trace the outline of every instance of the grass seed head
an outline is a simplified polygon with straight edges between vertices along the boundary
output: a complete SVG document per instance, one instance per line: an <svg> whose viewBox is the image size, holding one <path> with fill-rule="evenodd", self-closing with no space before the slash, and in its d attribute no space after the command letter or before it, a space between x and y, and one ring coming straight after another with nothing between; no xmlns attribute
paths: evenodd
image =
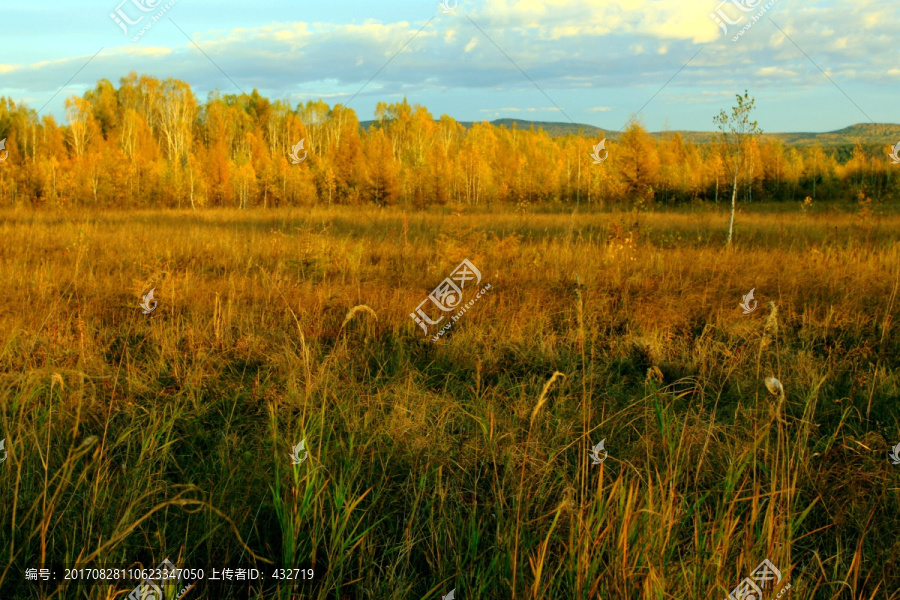
<svg viewBox="0 0 900 600"><path fill-rule="evenodd" d="M541 407L546 403L548 392L552 384L560 377L565 378L566 376L557 370L546 383L543 389L540 397L531 414L530 422L532 425Z"/></svg>
<svg viewBox="0 0 900 600"><path fill-rule="evenodd" d="M646 378L646 383L654 383L658 385L661 385L663 381L663 375L661 371L658 366L654 366L647 369Z"/></svg>
<svg viewBox="0 0 900 600"><path fill-rule="evenodd" d="M765 380L765 384L769 392L774 396L776 396L780 399L784 399L784 389L782 383L777 379L773 377L767 377Z"/></svg>

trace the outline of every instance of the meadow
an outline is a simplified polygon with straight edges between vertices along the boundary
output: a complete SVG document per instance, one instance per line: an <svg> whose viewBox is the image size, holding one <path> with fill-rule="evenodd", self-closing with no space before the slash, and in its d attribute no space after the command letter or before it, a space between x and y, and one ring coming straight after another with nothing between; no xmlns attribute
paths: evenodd
<svg viewBox="0 0 900 600"><path fill-rule="evenodd" d="M784 599L900 599L900 470L886 454L900 439L900 337L897 333L900 216L857 206L800 210L794 202L789 209L750 205L738 212L733 248L724 248L728 214L714 208L644 211L453 207L414 212L370 207L108 211L4 209L0 214L0 431L9 456L0 466L0 599L124 599L134 586L25 581L24 569L54 563L83 567L154 566L167 557L181 568L256 567L268 574L277 566L312 569L311 581L197 586L184 597L370 600L438 599L455 589L455 599L723 599L767 557L783 574L765 590L767 600L790 582ZM436 343L409 315L464 258L472 261L492 288ZM138 304L152 287L159 306L146 316ZM745 315L738 304L752 288L759 307ZM603 439L608 458L594 465L588 452ZM291 449L303 439L309 458L292 465ZM785 393L770 393L765 378L778 378Z"/></svg>

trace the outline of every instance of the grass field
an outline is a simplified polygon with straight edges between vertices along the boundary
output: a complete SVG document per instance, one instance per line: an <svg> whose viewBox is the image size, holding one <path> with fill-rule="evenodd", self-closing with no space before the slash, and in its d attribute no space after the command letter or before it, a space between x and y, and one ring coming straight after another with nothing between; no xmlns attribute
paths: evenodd
<svg viewBox="0 0 900 600"><path fill-rule="evenodd" d="M722 599L767 557L784 575L767 600L789 581L785 598L899 599L900 593L900 470L886 455L900 440L900 337L897 332L900 216L855 213L746 210L738 215L733 250L723 249L728 215L719 211L548 213L510 209L419 212L338 207L303 210L103 213L0 211L0 430L9 458L0 465L0 598L125 598L135 585L64 585L24 581L25 568L53 562L87 567L155 565L167 557L180 567L255 566L269 575L275 566L313 568L313 579L293 585L196 586L185 598L438 599L455 588L455 599ZM492 287L438 342L431 342L409 314L466 257ZM293 466L290 448L305 438L308 460ZM145 316L138 303L152 287L160 304ZM587 453L604 438L608 459L595 466ZM752 287L759 305L748 315L737 306ZM779 378L785 396L769 394L764 378Z"/></svg>

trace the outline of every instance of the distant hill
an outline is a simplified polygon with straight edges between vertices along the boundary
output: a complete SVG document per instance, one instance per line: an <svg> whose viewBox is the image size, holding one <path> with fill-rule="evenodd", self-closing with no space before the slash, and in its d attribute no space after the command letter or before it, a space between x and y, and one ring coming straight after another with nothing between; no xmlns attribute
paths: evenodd
<svg viewBox="0 0 900 600"><path fill-rule="evenodd" d="M785 145L808 146L818 142L823 146L843 146L855 144L857 141L865 145L892 143L892 145L900 141L900 124L882 124L860 123L831 132L815 133L810 132L764 133L762 138L768 140L781 140ZM559 122L546 122L504 118L488 122L494 126L511 128L514 123L518 130L543 129L552 137L569 135L604 136L613 142L621 136L618 130L604 129L590 125ZM685 140L698 144L708 143L714 140L716 132L680 131L672 130L661 132L650 132L651 136L656 139L666 139L679 132ZM378 121L360 121L361 126L366 129L372 126L378 126ZM457 121L467 129L473 126L474 122Z"/></svg>
<svg viewBox="0 0 900 600"><path fill-rule="evenodd" d="M773 135L782 139L786 144L799 145L810 145L818 142L823 145L836 145L859 142L866 144L884 143L888 141L893 144L900 140L900 124L882 124L862 123L849 126L836 131L821 133L782 133Z"/></svg>
<svg viewBox="0 0 900 600"><path fill-rule="evenodd" d="M533 121L505 118L488 122L494 126L512 128L514 123L519 130L530 130L533 126L536 131L542 128L552 137L582 134L590 136L605 133L602 129L591 125L554 122ZM378 126L378 121L360 121L361 126L366 129L372 126ZM472 127L476 122L469 121L456 121L467 129ZM617 133L611 132L606 136L612 140L616 139Z"/></svg>

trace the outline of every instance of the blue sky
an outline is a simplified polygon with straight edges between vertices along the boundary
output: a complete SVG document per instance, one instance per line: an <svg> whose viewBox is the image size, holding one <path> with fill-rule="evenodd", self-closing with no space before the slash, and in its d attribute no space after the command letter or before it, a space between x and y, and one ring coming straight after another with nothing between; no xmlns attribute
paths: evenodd
<svg viewBox="0 0 900 600"><path fill-rule="evenodd" d="M756 116L763 131L828 131L863 122L899 122L900 63L897 58L900 11L893 2L868 0L778 1L734 43L731 37L767 4L762 0L556 0L459 0L453 12L443 13L438 0L393 1L158 0L21 0L0 5L0 93L64 121L64 98L82 94L104 77L117 85L129 71L187 81L201 102L212 89L235 94L255 88L270 99L289 99L293 105L312 99L344 104L372 78L350 105L361 120L372 119L376 102L408 101L426 106L436 118L445 113L461 121L504 118L585 123L616 131L636 112L648 129L712 130L712 116L733 103L735 94L747 88L758 103ZM727 37L709 15L718 9L737 25L729 26ZM109 17L117 8L135 23L125 32ZM136 42L131 38L169 3L175 2Z"/></svg>

